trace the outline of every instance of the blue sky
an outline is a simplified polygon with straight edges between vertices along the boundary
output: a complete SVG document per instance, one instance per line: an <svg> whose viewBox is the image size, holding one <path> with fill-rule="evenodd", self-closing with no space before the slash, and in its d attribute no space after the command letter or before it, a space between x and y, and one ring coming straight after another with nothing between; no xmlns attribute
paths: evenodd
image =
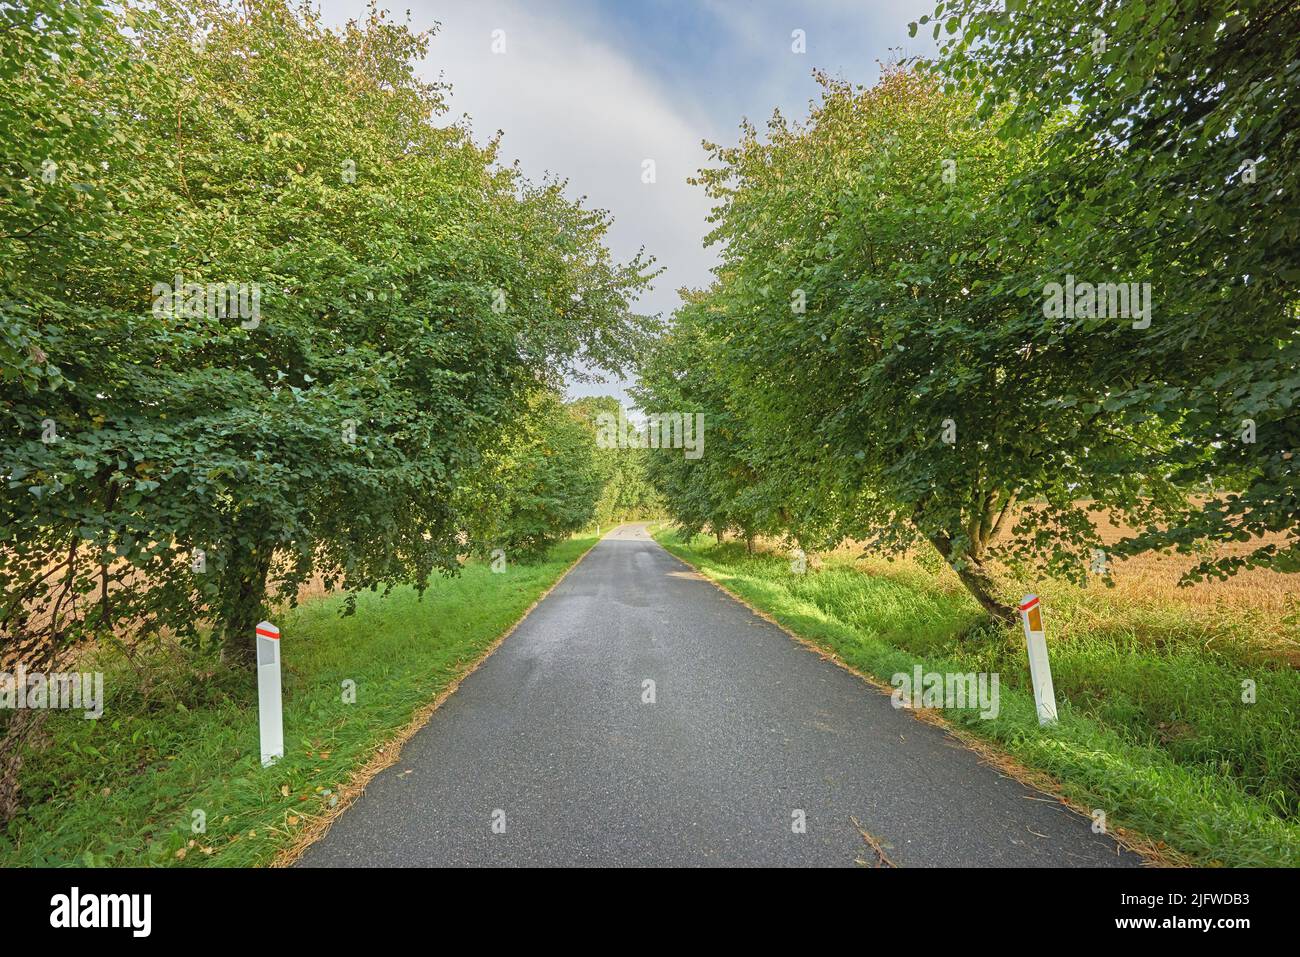
<svg viewBox="0 0 1300 957"><path fill-rule="evenodd" d="M450 82L452 115L466 114L479 141L502 129L502 160L518 160L526 174L535 179L548 172L569 179L570 192L614 214L610 243L616 255L626 259L643 246L667 270L640 306L645 312L670 312L677 303L676 289L707 285L716 253L702 246L710 205L700 189L685 183L707 160L700 142L734 143L742 117L762 125L776 107L790 117L804 117L819 88L810 75L815 68L857 83L873 84L879 74L878 62L931 52L927 31L909 39L906 24L933 10L933 0L809 0L805 2L726 0L410 0L395 9L398 17L408 8L415 30L442 24L423 66L425 77ZM326 19L337 24L364 13L364 0L322 0ZM624 382L572 383L571 395L623 394ZM642 183L643 160L655 160L656 183ZM805 31L806 53L792 51L794 30ZM493 34L504 30L505 52L493 53Z"/></svg>

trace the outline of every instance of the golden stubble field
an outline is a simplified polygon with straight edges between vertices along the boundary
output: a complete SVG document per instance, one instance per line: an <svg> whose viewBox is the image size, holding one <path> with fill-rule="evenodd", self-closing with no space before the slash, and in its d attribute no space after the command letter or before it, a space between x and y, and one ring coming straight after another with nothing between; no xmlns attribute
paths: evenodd
<svg viewBox="0 0 1300 957"><path fill-rule="evenodd" d="M1197 643L1207 648L1226 643L1249 647L1252 652L1300 668L1300 574L1285 574L1256 568L1242 571L1225 580L1209 579L1183 586L1180 578L1201 559L1197 556L1151 552L1123 560L1111 559L1109 582L1092 575L1085 587L1043 576L1031 582L1002 575L1009 588L1021 587L1040 595L1048 612L1057 611L1065 632L1091 630L1101 626L1132 634L1137 640L1158 644ZM891 560L872 551L862 543L849 541L823 556L827 559L853 560L864 573L912 579L927 577L944 590L958 596L965 588L933 553L919 552ZM1284 534L1265 539L1228 543L1209 554L1215 557L1247 553L1266 541L1285 542ZM1104 548L1131 534L1132 529L1103 520L1097 526Z"/></svg>

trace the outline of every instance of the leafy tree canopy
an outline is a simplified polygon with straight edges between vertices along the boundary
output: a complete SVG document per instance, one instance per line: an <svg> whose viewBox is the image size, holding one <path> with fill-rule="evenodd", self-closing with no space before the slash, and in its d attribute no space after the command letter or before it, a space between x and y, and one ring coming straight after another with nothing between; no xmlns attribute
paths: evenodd
<svg viewBox="0 0 1300 957"><path fill-rule="evenodd" d="M1088 7L1060 2L942 0L930 16L913 25L947 37L935 69L950 88L969 90L978 101L977 116L1010 142L1038 142L1040 159L1032 175L1012 183L1031 215L1005 224L1007 244L1031 243L1034 228L1050 227L1054 242L1043 266L1052 272L1140 275L1154 283L1156 305L1149 330L1094 360L1093 375L1111 385L1110 402L1144 407L1177 428L1179 440L1141 467L1149 474L1170 469L1181 483L1209 483L1219 494L1128 544L1126 550L1201 542L1252 541L1269 532L1286 532L1283 542L1262 542L1249 553L1204 560L1192 577L1260 564L1286 571L1300 570L1300 410L1300 338L1297 333L1300 268L1300 107L1300 8L1287 0L1139 0Z"/></svg>
<svg viewBox="0 0 1300 957"><path fill-rule="evenodd" d="M410 582L423 589L433 569L455 570L463 521L454 509L455 492L503 427L529 410L530 397L579 363L622 368L649 327L630 307L651 276L645 259L615 264L603 244L609 216L566 199L561 182L533 184L497 162L495 141L479 147L464 126L443 121L445 88L414 75L431 39L376 13L333 32L314 13L279 1L117 4L1 3L0 70L17 97L3 106L5 161L0 167L0 325L6 362L0 385L4 487L0 508L4 632L34 641L108 632L120 624L193 635L201 618L221 623L231 655L245 655L269 591L289 598L315 573L350 590Z"/></svg>

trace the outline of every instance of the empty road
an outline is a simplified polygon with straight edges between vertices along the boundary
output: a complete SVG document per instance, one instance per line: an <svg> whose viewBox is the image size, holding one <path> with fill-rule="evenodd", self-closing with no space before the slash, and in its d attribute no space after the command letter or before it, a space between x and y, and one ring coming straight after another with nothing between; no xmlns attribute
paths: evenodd
<svg viewBox="0 0 1300 957"><path fill-rule="evenodd" d="M856 819L895 866L1135 866L1141 860L1090 829L1090 821L1000 773L943 731L892 708L890 698L793 641L779 629L732 600L654 542L640 525L628 525L607 535L407 743L397 764L379 774L325 836L305 852L299 866L560 865L626 865L887 866L854 825Z"/></svg>

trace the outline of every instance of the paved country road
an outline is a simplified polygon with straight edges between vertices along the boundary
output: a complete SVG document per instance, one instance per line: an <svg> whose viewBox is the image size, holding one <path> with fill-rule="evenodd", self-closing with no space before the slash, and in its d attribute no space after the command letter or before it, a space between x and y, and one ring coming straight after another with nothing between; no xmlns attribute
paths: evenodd
<svg viewBox="0 0 1300 957"><path fill-rule="evenodd" d="M380 775L299 862L306 866L552 865L841 865L879 861L853 822L861 823L896 866L1132 866L1142 863L1105 836L1091 833L1090 821L998 772L941 730L894 709L889 697L808 650L713 586L654 542L641 525L625 525L607 535L407 743L398 762ZM806 812L806 833L792 832L794 810ZM655 703L642 703L644 680L654 680ZM505 833L493 833L493 813L504 812Z"/></svg>

